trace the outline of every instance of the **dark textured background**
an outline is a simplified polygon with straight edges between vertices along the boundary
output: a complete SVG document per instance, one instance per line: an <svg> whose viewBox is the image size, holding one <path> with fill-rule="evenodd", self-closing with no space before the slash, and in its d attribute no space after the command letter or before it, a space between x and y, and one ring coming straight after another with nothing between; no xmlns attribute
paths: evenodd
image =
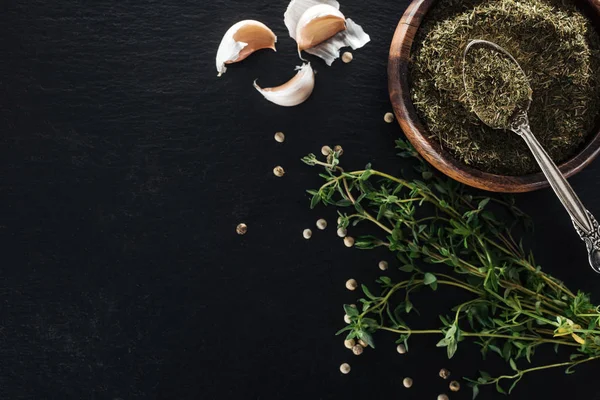
<svg viewBox="0 0 600 400"><path fill-rule="evenodd" d="M449 362L432 338L413 340L409 355L398 356L391 336L377 335L379 347L358 358L351 355L333 333L343 325L341 304L357 297L343 288L349 276L370 283L378 273L376 263L387 254L346 249L334 233L334 210L309 211L305 189L319 184L316 172L298 162L302 154L317 152L323 144L344 145L346 165L360 167L370 161L378 168L397 174L407 162L396 158L392 140L400 134L398 126L385 124L382 117L389 108L386 86L386 59L391 36L408 1L343 1L342 10L365 28L373 40L347 66L338 61L330 68L312 57L318 83L310 100L297 108L280 108L267 102L251 87L254 78L267 87L288 80L299 61L282 21L287 1L74 1L7 0L0 11L0 247L0 399L300 399L383 398L433 399L447 387L436 375L440 367L450 368L456 376L473 375L483 365L478 350L462 345L457 357ZM547 191L518 196L518 203L533 216L538 231L533 245L539 262L571 286L598 293L598 278L587 266L584 248L557 200ZM218 80L213 60L222 35L236 20L256 18L270 25L279 37L278 53L264 51L233 67ZM578 398L600 398L595 365L587 365L570 377L558 371L528 375L511 399L552 398L559 388ZM600 216L599 162L571 180L586 205ZM329 218L330 228L305 241L301 231L323 215ZM436 317L426 311L441 305L435 296L420 307L427 321ZM492 357L486 369L502 373L506 364ZM275 179L271 169L280 163L288 171L284 179ZM337 369L344 360L352 363L352 374L343 377ZM412 376L416 383L409 392L400 386L403 376ZM241 220L250 226L244 238L233 231ZM285 144L275 143L272 135L280 129L288 135ZM536 361L563 360L549 350ZM493 390L485 390L482 399L497 399ZM471 398L468 388L452 399Z"/></svg>

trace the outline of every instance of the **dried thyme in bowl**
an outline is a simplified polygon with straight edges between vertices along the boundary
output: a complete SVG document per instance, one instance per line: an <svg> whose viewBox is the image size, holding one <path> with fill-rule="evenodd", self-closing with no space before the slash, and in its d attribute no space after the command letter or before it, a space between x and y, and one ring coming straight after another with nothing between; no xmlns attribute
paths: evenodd
<svg viewBox="0 0 600 400"><path fill-rule="evenodd" d="M579 11L571 1L549 0L446 0L439 2L429 11L414 43L410 75L412 100L420 117L428 128L430 134L457 158L470 166L488 172L512 175L523 175L539 170L522 139L510 132L496 131L482 123L472 112L465 93L462 77L462 55L467 43L473 39L483 39L497 43L515 57L527 75L533 92L529 115L532 131L554 160L559 163L573 156L584 143L597 124L600 107L600 38L591 21Z"/></svg>

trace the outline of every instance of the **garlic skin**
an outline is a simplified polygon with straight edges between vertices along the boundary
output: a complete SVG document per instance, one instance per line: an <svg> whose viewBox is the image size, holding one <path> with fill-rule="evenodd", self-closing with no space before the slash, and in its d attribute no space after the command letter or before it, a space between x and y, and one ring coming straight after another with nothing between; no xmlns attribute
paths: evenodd
<svg viewBox="0 0 600 400"><path fill-rule="evenodd" d="M345 30L340 30L331 37L319 43L315 40L306 41L306 35L310 40L310 35L314 33L316 39L321 39L340 27L336 18L345 17L339 10L340 6L336 0L292 0L289 5L284 15L284 21L290 36L298 42L299 51L304 50L323 59L330 66L340 55L340 49L349 46L355 50L363 46L370 41L369 35L365 33L361 26L350 19L345 19ZM326 10L330 10L328 19L323 19L323 24L317 22L310 24L311 18L325 18ZM305 49L301 48L312 42L313 46ZM326 29L319 25L325 25ZM315 32L316 28L320 32Z"/></svg>
<svg viewBox="0 0 600 400"><path fill-rule="evenodd" d="M275 44L277 41L277 37L267 26L260 22L255 20L243 20L230 27L223 37L218 49L216 59L216 68L220 77L227 69L225 65L241 61L256 51L262 49L271 49L276 51Z"/></svg>
<svg viewBox="0 0 600 400"><path fill-rule="evenodd" d="M296 67L297 73L293 78L281 86L270 88L262 88L254 81L254 87L268 100L280 106L289 107L295 106L301 104L309 98L313 91L315 82L314 77L315 74L309 62L300 67Z"/></svg>

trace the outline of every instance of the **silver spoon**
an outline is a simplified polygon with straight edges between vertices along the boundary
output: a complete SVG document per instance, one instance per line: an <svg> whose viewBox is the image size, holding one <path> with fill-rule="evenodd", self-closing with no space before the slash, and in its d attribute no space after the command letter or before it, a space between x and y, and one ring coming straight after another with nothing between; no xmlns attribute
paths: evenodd
<svg viewBox="0 0 600 400"><path fill-rule="evenodd" d="M533 134L529 126L528 113L531 102L530 100L525 107L516 110L510 121L510 130L523 138L555 193L569 214L576 231L587 246L589 263L595 272L600 273L600 227L596 219L583 205L566 179ZM484 47L489 47L509 57L521 71L526 76L518 63L510 53L495 43L483 40L473 40L466 46L463 56L463 78L468 99L469 92L466 82L464 66L466 62L467 53L475 46ZM474 110L475 114L485 123L485 119ZM490 126L495 129L499 127Z"/></svg>

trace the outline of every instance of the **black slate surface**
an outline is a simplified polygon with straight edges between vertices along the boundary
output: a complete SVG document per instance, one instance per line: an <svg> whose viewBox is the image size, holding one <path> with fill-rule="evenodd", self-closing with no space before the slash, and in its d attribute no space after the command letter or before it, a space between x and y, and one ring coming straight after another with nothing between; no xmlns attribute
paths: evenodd
<svg viewBox="0 0 600 400"><path fill-rule="evenodd" d="M318 73L316 90L309 101L297 108L280 108L263 100L252 87L253 78L270 87L290 78L299 59L282 21L287 1L65 1L4 1L0 18L0 237L2 260L0 272L0 399L391 399L433 399L447 388L436 372L446 366L457 376L472 376L481 368L501 373L507 366L492 356L485 368L477 349L465 345L451 362L435 346L435 338L415 339L407 356L396 355L392 336L377 336L379 347L357 358L348 353L334 333L343 325L341 304L356 299L343 285L350 276L369 283L377 274L376 263L387 254L346 249L334 235L334 209L310 211L304 190L320 183L314 171L302 165L298 158L327 144L343 144L347 165L361 167L368 162L394 174L409 165L395 156L393 141L401 129L383 122L383 114L390 109L386 87L386 61L391 36L408 1L343 1L343 12L365 27L373 40L347 66L338 61L330 69L320 60L309 57ZM584 249L556 198L548 190L517 196L518 203L533 216L537 229L533 247L539 263L574 287L593 292L599 302L598 279L587 266ZM277 54L264 50L217 78L213 60L222 35L232 23L249 17L268 23L279 37ZM600 399L594 365L586 365L569 377L558 370L526 376L511 399L556 398L559 389L573 398ZM596 215L600 215L599 165L597 161L571 181L584 202ZM322 216L328 217L330 228L304 241L301 231ZM250 227L247 236L237 237L234 226L243 221ZM352 363L352 374L343 377L337 369L342 362ZM288 174L281 180L272 175L274 165L283 165ZM411 390L402 389L401 379L409 375L416 381ZM288 136L284 144L275 143L272 135L281 129ZM549 350L536 361L564 360ZM504 398L486 388L482 399ZM434 296L421 311L440 306ZM468 388L451 399L470 399Z"/></svg>

